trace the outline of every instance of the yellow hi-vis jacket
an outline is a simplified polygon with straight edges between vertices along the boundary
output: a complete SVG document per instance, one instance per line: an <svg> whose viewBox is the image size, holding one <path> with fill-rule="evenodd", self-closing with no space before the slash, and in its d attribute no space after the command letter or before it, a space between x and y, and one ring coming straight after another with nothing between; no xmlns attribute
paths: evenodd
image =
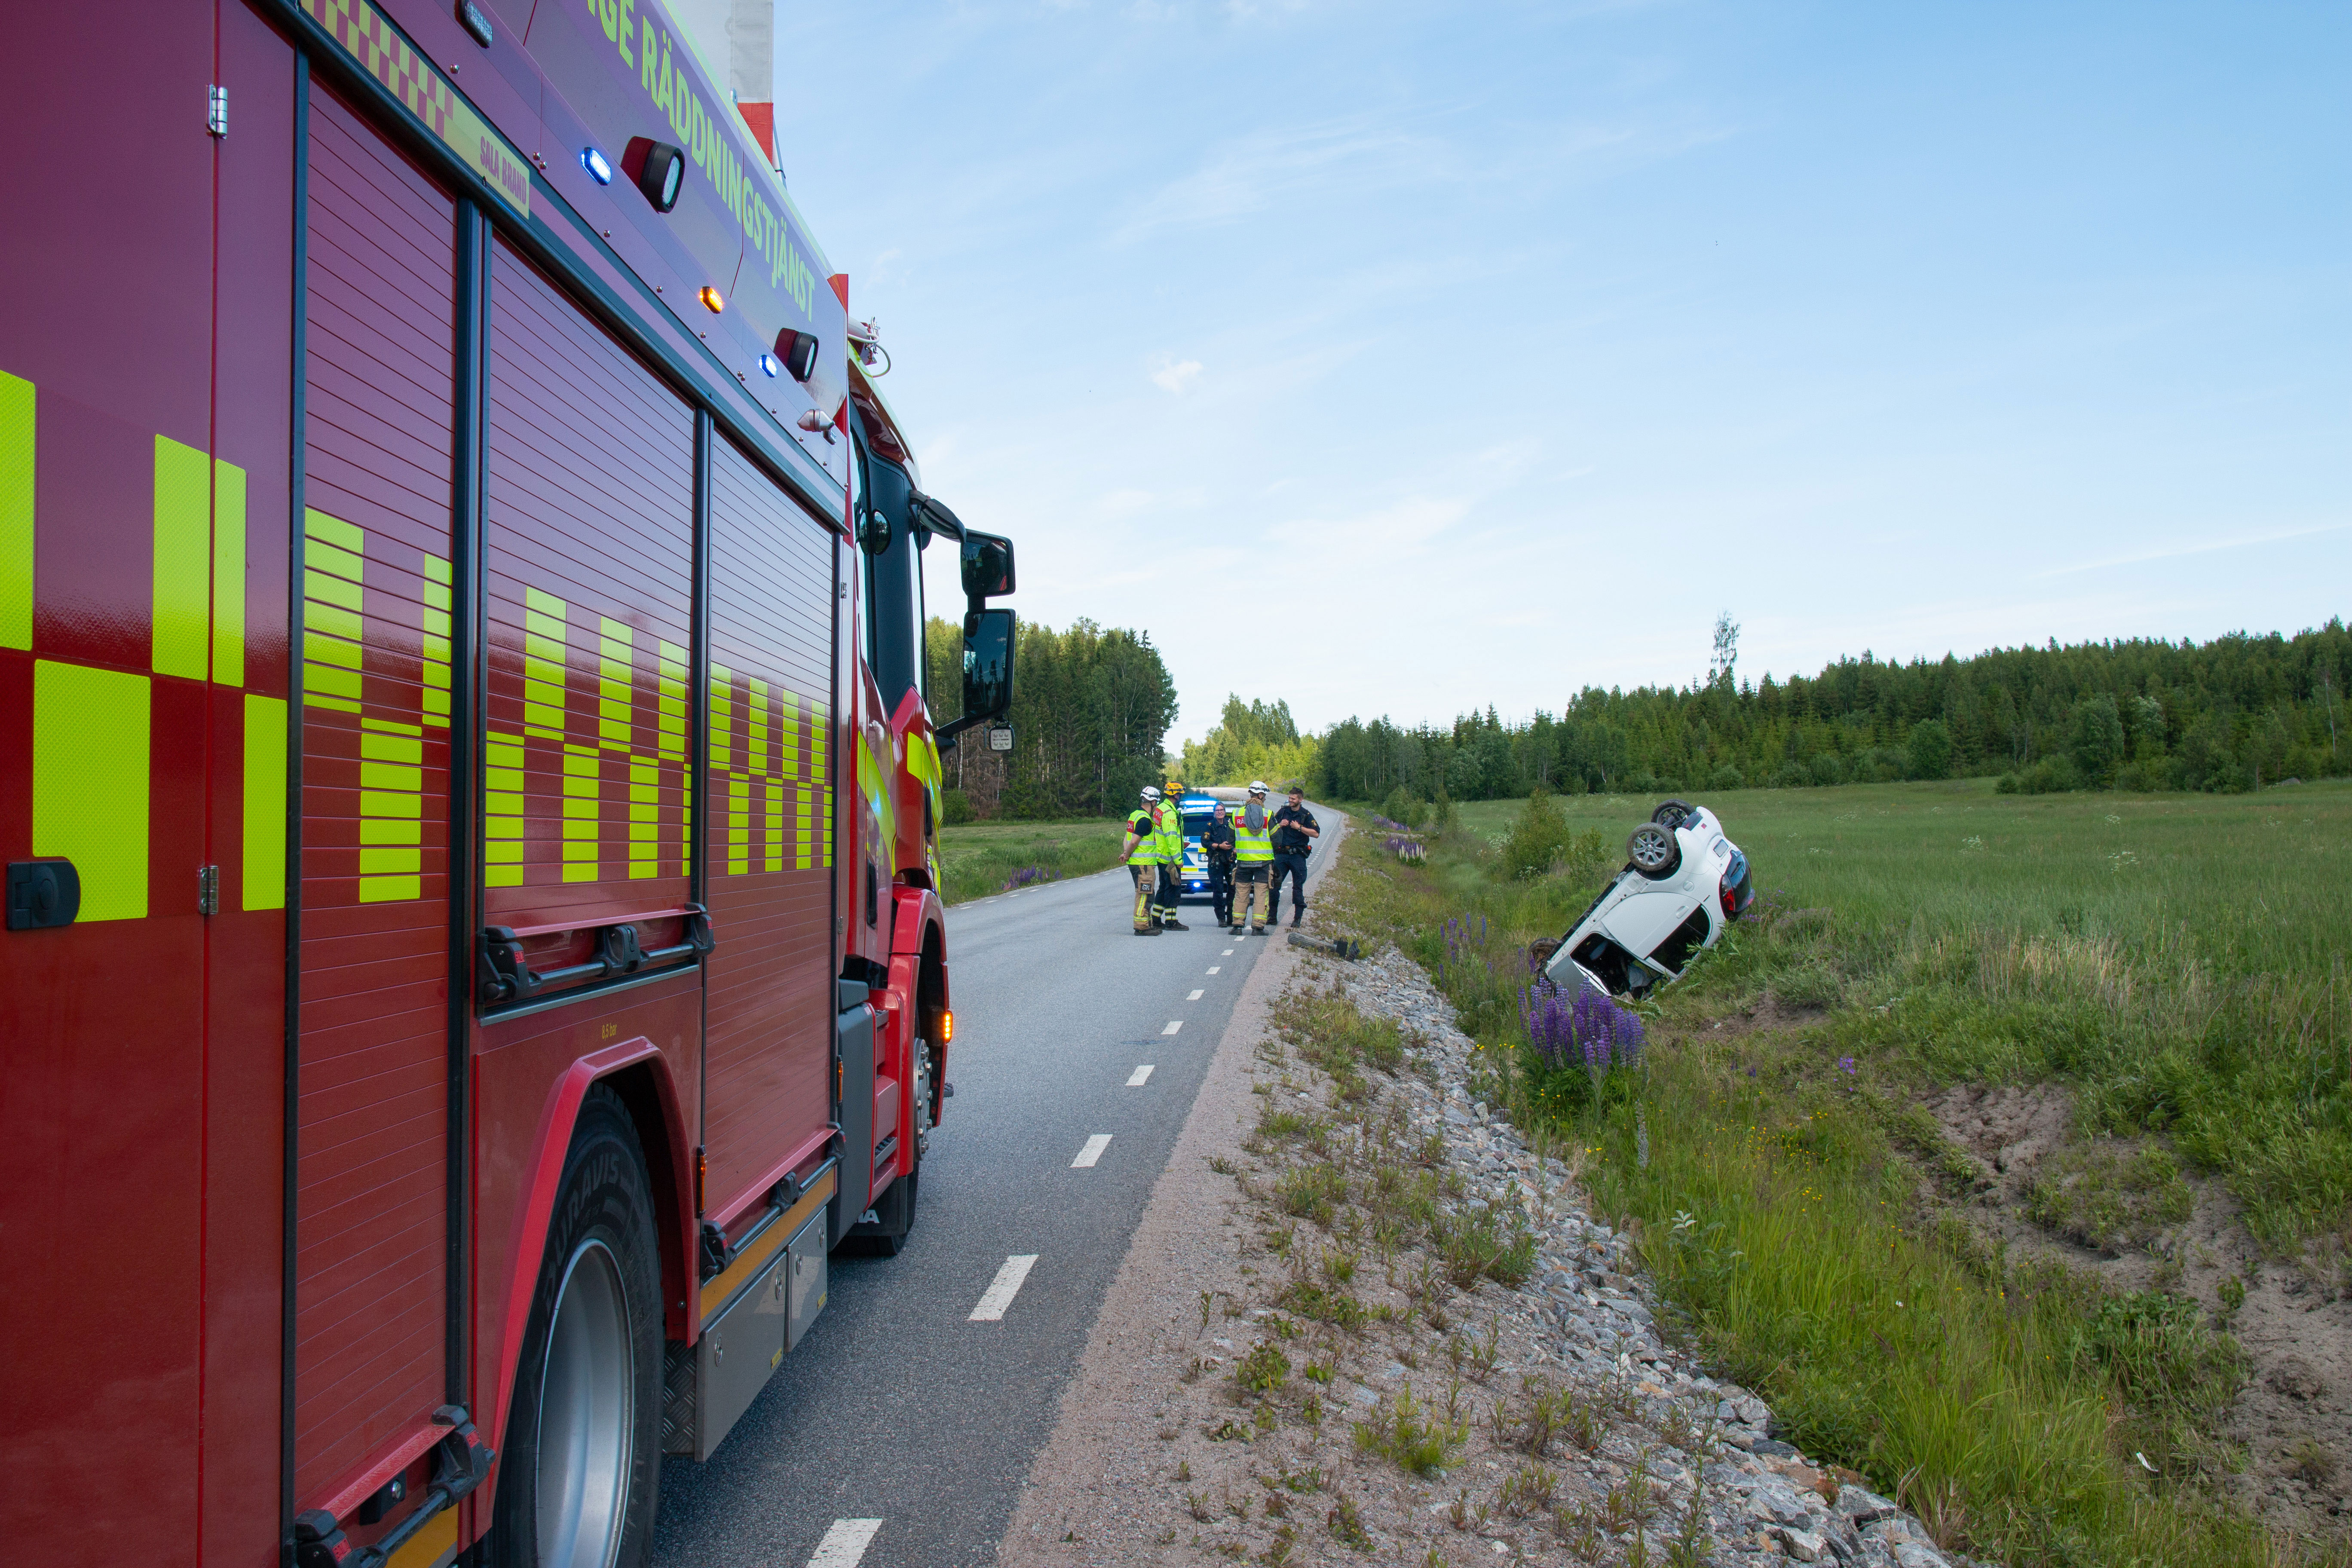
<svg viewBox="0 0 2352 1568"><path fill-rule="evenodd" d="M1266 824L1264 829L1254 835L1247 826L1245 808L1232 815L1231 820L1235 837L1235 857L1237 864L1267 863L1273 859L1272 836L1273 826L1270 813L1266 815Z"/></svg>
<svg viewBox="0 0 2352 1568"><path fill-rule="evenodd" d="M1163 795L1159 810L1156 834L1161 863L1179 865L1182 864L1183 839L1181 811L1174 798Z"/></svg>
<svg viewBox="0 0 2352 1568"><path fill-rule="evenodd" d="M1139 807L1127 819L1127 831L1138 837L1136 847L1129 857L1129 863L1139 865L1161 863L1163 858L1154 813L1148 808Z"/></svg>

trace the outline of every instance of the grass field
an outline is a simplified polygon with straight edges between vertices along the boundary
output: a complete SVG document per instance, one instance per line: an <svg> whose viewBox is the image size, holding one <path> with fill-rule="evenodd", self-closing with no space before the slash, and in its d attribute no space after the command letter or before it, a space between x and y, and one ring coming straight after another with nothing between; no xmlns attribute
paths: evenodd
<svg viewBox="0 0 2352 1568"><path fill-rule="evenodd" d="M941 827L939 837L945 902L951 904L1004 890L1011 879L1025 870L1050 872L1056 878L1085 875L1117 864L1124 830L1121 820L1091 818L1045 822L984 822Z"/></svg>
<svg viewBox="0 0 2352 1568"><path fill-rule="evenodd" d="M2079 1134L2116 1134L2137 1155L2065 1194L2099 1190L2157 1213L2184 1172L2226 1181L2263 1245L2343 1287L2344 1246L2352 1218L2352 1002L2342 960L2352 931L2340 891L2352 875L2352 786L2302 786L2250 796L2001 796L1973 782L1705 795L1750 858L1762 898L1754 917L1644 1010L1654 1033L1638 1098L1593 1110L1579 1079L1544 1070L1526 1051L1517 1005L1528 940L1560 934L1618 862L1623 836L1655 803L1618 796L1562 799L1570 851L1547 875L1507 877L1499 847L1521 810L1515 802L1470 805L1414 868L1360 834L1327 915L1401 942L1436 971L1470 1029L1494 1048L1493 1090L1574 1154L1598 1203L1635 1226L1663 1287L1725 1370L1765 1391L1806 1452L1854 1466L1916 1508L1948 1542L2018 1563L2267 1563L2299 1559L2219 1497L2234 1456L2217 1421L2244 1373L2224 1318L2165 1291L2119 1292L2049 1259L2011 1258L1967 1222L1952 1150L1922 1100L1948 1083L2060 1084L2072 1097Z"/></svg>

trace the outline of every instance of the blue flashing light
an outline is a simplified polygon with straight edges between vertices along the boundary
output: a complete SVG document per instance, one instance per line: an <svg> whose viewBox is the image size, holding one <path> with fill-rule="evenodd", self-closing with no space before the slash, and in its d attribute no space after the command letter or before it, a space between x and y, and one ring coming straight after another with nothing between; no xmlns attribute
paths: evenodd
<svg viewBox="0 0 2352 1568"><path fill-rule="evenodd" d="M764 374L772 378L778 376L780 370L779 363L772 354L763 353L760 358L759 364Z"/></svg>
<svg viewBox="0 0 2352 1568"><path fill-rule="evenodd" d="M580 155L580 161L584 170L601 185L609 184L613 177L613 169L607 159L595 147L583 148Z"/></svg>

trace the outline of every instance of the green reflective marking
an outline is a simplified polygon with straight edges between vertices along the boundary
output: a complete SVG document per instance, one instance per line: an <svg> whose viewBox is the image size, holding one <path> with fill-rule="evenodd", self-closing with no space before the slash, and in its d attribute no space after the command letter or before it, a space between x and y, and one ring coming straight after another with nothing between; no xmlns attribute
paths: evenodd
<svg viewBox="0 0 2352 1568"><path fill-rule="evenodd" d="M358 526L311 509L305 509L305 532L308 539L337 547L355 558L363 552L364 533ZM306 552L306 559L311 565L325 565L312 552ZM349 572L337 572L356 580L359 574L355 560ZM332 566L325 566L329 570L338 570Z"/></svg>
<svg viewBox="0 0 2352 1568"><path fill-rule="evenodd" d="M142 919L148 911L151 681L143 675L40 660L34 667L32 852L36 857L62 857L74 860L83 888L79 921Z"/></svg>
<svg viewBox="0 0 2352 1568"><path fill-rule="evenodd" d="M247 910L283 909L285 877L288 703L283 700L247 694L244 700L242 908Z"/></svg>
<svg viewBox="0 0 2352 1568"><path fill-rule="evenodd" d="M0 371L0 647L27 649L31 648L35 524L36 397L33 383Z"/></svg>
<svg viewBox="0 0 2352 1568"><path fill-rule="evenodd" d="M152 487L152 668L157 673L202 680L206 675L210 555L209 463L205 453L159 435L154 440Z"/></svg>
<svg viewBox="0 0 2352 1568"><path fill-rule="evenodd" d="M216 683L241 688L244 678L247 548L246 476L241 468L215 459L213 465L212 570L212 678Z"/></svg>

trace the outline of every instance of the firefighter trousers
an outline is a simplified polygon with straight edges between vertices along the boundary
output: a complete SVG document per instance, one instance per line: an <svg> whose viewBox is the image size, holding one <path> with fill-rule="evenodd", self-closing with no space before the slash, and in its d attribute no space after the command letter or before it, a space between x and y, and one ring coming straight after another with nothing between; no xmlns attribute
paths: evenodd
<svg viewBox="0 0 2352 1568"><path fill-rule="evenodd" d="M1135 929L1139 931L1151 929L1160 922L1154 902L1160 868L1158 863L1130 862L1129 867L1135 889L1135 900L1133 920Z"/></svg>

